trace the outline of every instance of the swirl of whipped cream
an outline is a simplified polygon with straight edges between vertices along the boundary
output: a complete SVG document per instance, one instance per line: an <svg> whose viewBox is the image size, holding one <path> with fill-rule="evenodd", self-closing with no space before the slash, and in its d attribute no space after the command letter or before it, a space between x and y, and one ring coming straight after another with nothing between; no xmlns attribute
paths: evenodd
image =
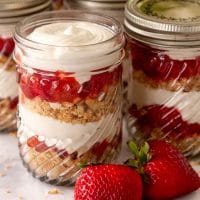
<svg viewBox="0 0 200 200"><path fill-rule="evenodd" d="M54 22L36 27L27 37L27 39L35 43L34 44L33 48L25 48L23 49L16 47L16 51L18 55L21 59L24 65L34 68L42 70L51 71L80 72L87 72L111 66L117 63L121 60L122 54L121 50L122 46L119 42L114 39L115 34L113 30L104 25L91 22L83 21L68 21L64 22ZM40 48L41 44L44 47ZM89 77L85 78L88 79Z"/></svg>
<svg viewBox="0 0 200 200"><path fill-rule="evenodd" d="M63 22L44 25L35 29L28 37L29 39L42 44L64 46L70 47L71 46L78 46L96 44L100 42L102 42L109 39L113 36L113 33L108 29L100 25L94 23L88 22L84 22L78 21L80 22L73 22L63 23Z"/></svg>

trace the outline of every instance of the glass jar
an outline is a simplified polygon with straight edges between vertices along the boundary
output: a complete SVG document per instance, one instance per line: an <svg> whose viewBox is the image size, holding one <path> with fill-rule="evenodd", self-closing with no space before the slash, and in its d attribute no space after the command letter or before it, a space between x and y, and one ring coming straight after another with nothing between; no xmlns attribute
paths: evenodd
<svg viewBox="0 0 200 200"><path fill-rule="evenodd" d="M113 19L93 14L76 11L60 11L58 12L50 12L30 17L20 23L16 28L15 38L16 42L15 59L18 64L18 81L20 90L19 97L18 134L20 154L25 165L37 178L46 182L54 184L71 184L75 178L80 169L77 164L88 162L112 162L118 154L121 143L121 62L123 55L123 51L124 37L119 23Z"/></svg>
<svg viewBox="0 0 200 200"><path fill-rule="evenodd" d="M146 1L130 0L126 7L125 31L130 48L132 66L130 73L130 79L128 91L128 98L129 104L127 114L127 123L129 131L138 143L148 140L155 139L164 139L174 144L187 156L196 156L200 154L200 114L199 110L200 106L200 17L199 13L200 9L200 5L199 1L181 1L169 0L171 1L148 0Z"/></svg>
<svg viewBox="0 0 200 200"><path fill-rule="evenodd" d="M10 131L16 129L16 108L18 100L17 95L17 91L16 76L15 71L16 65L12 57L13 50L15 45L13 39L13 35L15 24L26 15L28 15L46 10L50 3L49 1L42 0L34 2L32 0L31 2L27 0L22 2L22 1L7 0L6 2L0 2L0 131Z"/></svg>

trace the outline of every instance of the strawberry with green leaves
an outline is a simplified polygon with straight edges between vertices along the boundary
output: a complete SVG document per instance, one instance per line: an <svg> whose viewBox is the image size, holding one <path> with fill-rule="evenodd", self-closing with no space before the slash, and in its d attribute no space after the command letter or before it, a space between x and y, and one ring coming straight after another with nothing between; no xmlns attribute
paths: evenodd
<svg viewBox="0 0 200 200"><path fill-rule="evenodd" d="M187 160L175 147L168 143L164 141L155 140L150 142L148 146L147 142L142 148L138 149L134 142L130 141L128 144L131 150L135 155L135 159L128 159L127 164L136 168L143 175L144 181L144 196L148 199L156 200L169 199L173 199L194 191L200 188L200 178L196 172L193 169Z"/></svg>
<svg viewBox="0 0 200 200"><path fill-rule="evenodd" d="M163 141L156 140L145 144L139 149L134 142L130 141L128 145L135 156L133 159L129 159L125 165L101 164L88 166L83 170L76 183L75 190L75 200L141 200L142 196L147 199L154 200L170 200L194 191L200 187L200 179L197 173L193 169L187 160L175 147L168 143ZM141 176L143 179L143 190L142 187Z"/></svg>

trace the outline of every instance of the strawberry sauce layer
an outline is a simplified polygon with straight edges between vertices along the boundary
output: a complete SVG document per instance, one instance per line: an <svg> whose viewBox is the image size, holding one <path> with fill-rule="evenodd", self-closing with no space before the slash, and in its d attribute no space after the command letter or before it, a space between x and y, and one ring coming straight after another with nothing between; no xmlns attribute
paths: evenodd
<svg viewBox="0 0 200 200"><path fill-rule="evenodd" d="M108 86L117 84L121 78L122 70L121 65L110 72L109 71L90 76L90 80L81 84L73 77L73 74L58 71L56 72L43 72L45 71L34 70L34 73L30 73L22 68L18 69L18 81L22 90L26 97L30 99L34 99L35 97L39 97L44 100L50 102L73 102L77 100L77 99L96 98L103 92L107 92Z"/></svg>
<svg viewBox="0 0 200 200"><path fill-rule="evenodd" d="M174 107L167 107L164 105L155 105L145 106L138 110L136 105L132 105L129 110L129 112L132 116L137 118L137 123L147 138L151 136L151 134L156 128L162 130L163 134L173 138L183 138L195 136L200 136L200 124L198 123L189 123L186 121L184 121L182 117L180 112Z"/></svg>
<svg viewBox="0 0 200 200"><path fill-rule="evenodd" d="M174 80L188 79L192 77L200 76L200 54L196 59L180 60L175 60L170 58L167 54L163 53L163 51L158 49L154 49L149 46L144 45L140 43L138 43L134 42L130 44L131 53L132 65L135 70L142 70L145 75L158 82Z"/></svg>
<svg viewBox="0 0 200 200"><path fill-rule="evenodd" d="M15 44L12 38L1 38L0 36L0 55L3 54L5 56L10 56L12 53L14 49L15 45Z"/></svg>

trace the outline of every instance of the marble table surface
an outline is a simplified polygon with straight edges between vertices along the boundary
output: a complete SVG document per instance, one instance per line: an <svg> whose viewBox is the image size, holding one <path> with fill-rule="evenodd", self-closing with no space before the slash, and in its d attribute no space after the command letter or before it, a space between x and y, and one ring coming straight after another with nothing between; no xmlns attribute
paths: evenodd
<svg viewBox="0 0 200 200"><path fill-rule="evenodd" d="M38 180L32 177L23 166L18 154L17 141L16 136L10 134L0 133L0 150L1 148L0 155L0 200L73 200L73 187L62 187L49 185ZM181 200L200 200L200 190L178 199ZM119 157L119 161L125 161L130 155L124 141L121 153ZM200 173L200 163L194 162L192 164L196 170ZM126 141L128 136L125 133L123 140ZM56 194L50 194L52 193L58 193Z"/></svg>

